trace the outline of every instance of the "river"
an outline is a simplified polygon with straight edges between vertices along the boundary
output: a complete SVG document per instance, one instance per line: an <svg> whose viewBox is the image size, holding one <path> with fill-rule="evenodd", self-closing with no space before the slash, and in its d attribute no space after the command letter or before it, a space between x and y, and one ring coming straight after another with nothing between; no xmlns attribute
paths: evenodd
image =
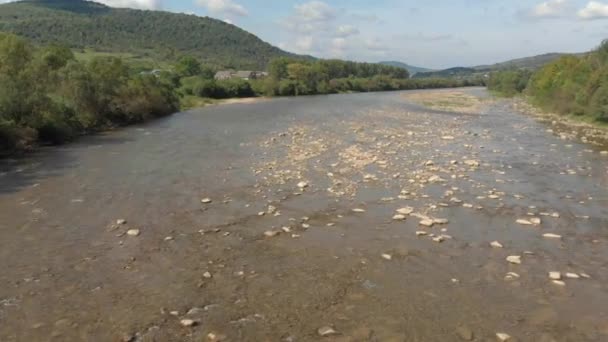
<svg viewBox="0 0 608 342"><path fill-rule="evenodd" d="M483 100L474 111L431 110L407 99L406 92L356 94L270 99L254 103L213 106L181 113L143 125L83 138L65 146L44 148L24 157L0 161L0 341L365 341L408 341L497 340L497 333L508 334L512 341L608 341L608 158L596 147L562 139L545 125L512 110L508 100L492 100L481 87L462 91Z"/></svg>

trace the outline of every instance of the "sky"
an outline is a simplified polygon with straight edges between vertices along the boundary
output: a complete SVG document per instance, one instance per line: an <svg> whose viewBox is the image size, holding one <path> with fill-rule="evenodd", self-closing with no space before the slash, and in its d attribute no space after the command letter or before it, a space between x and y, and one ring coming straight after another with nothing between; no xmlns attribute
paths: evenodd
<svg viewBox="0 0 608 342"><path fill-rule="evenodd" d="M372 62L395 60L422 67L439 68L488 64L550 52L584 52L592 49L608 36L608 1L570 0L329 0L296 1L286 0L96 0L111 6L180 12L217 18L233 24L255 34L265 41L289 51L324 58L337 58Z"/></svg>

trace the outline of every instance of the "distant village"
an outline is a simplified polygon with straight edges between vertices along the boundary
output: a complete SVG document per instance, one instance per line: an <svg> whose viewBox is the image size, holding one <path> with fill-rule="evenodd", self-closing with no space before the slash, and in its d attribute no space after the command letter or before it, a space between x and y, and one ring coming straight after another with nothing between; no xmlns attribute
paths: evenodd
<svg viewBox="0 0 608 342"><path fill-rule="evenodd" d="M227 70L222 71L218 71L214 76L215 80L241 79L245 80L258 79L266 77L269 75L268 72L260 71L243 71Z"/></svg>
<svg viewBox="0 0 608 342"><path fill-rule="evenodd" d="M269 73L264 71L251 71L223 70L215 73L214 78L216 80L220 80L239 79L246 80L261 79L269 76ZM141 74L152 75L159 77L163 71L159 69L153 69L155 70L141 72Z"/></svg>

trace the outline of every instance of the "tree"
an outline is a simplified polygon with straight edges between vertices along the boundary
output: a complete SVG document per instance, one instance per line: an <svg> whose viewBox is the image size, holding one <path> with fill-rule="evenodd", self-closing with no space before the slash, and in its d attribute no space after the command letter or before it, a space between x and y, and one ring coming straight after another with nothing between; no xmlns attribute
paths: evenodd
<svg viewBox="0 0 608 342"><path fill-rule="evenodd" d="M195 76L201 74L201 65L199 61L195 58L191 56L183 56L178 62L175 66L175 71L179 76L184 77Z"/></svg>

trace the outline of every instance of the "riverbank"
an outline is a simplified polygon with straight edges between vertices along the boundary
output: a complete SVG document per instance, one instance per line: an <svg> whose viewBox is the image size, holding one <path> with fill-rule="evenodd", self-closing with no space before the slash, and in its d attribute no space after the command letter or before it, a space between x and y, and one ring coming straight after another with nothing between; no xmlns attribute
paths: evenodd
<svg viewBox="0 0 608 342"><path fill-rule="evenodd" d="M511 105L513 109L523 114L532 116L537 120L551 126L551 129L563 139L570 140L575 140L584 143L592 144L597 146L608 147L608 124L597 121L585 116L565 115L558 114L545 111L533 105L523 96L518 96L511 99Z"/></svg>

